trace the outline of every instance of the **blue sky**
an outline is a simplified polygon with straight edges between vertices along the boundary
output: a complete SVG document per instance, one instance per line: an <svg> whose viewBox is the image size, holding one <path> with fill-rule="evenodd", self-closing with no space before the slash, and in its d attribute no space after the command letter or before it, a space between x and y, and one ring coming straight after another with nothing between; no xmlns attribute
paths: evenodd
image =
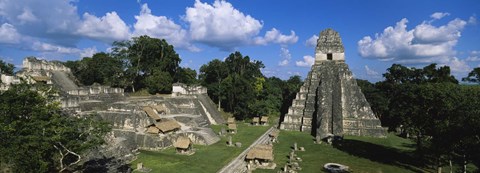
<svg viewBox="0 0 480 173"><path fill-rule="evenodd" d="M285 79L296 74L305 77L313 61L315 38L322 29L332 28L340 33L346 52L346 61L356 77L373 81L382 80L381 74L394 63L398 63L413 67L422 67L431 63L450 66L454 75L458 78L464 77L467 73L480 64L480 25L476 15L480 15L480 1L444 1L430 0L420 1L398 0L384 1L374 0L362 1L358 0L318 1L311 0L297 1L278 0L274 1L260 1L238 0L224 1L164 0L158 1L136 0L103 0L99 1L87 0L0 0L0 58L21 67L21 60L28 55L51 60L77 60L84 56L90 56L96 52L108 52L113 41L128 39L133 36L146 35L165 39L176 47L176 51L182 58L181 66L197 69L202 65L215 58L222 59L235 50L265 63L266 68L262 71L268 76L275 76Z"/></svg>

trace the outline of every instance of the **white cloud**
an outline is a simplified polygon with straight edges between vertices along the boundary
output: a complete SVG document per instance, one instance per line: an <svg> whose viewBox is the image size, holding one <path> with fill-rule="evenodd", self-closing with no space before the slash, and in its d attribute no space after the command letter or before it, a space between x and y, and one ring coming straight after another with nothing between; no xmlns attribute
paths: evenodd
<svg viewBox="0 0 480 173"><path fill-rule="evenodd" d="M92 47L90 48L86 48L80 51L79 56L80 58L87 57L91 57L96 53L98 52L96 48L97 47Z"/></svg>
<svg viewBox="0 0 480 173"><path fill-rule="evenodd" d="M450 15L450 13L436 12L434 13L430 16L430 17L434 19L438 20L442 18Z"/></svg>
<svg viewBox="0 0 480 173"><path fill-rule="evenodd" d="M284 47L281 47L281 50L280 57L282 57L282 60L277 64L280 66L284 66L288 65L291 59L291 55L288 49Z"/></svg>
<svg viewBox="0 0 480 173"><path fill-rule="evenodd" d="M453 57L448 60L448 61L444 63L440 63L439 65L444 66L449 66L453 74L458 77L463 77L467 75L465 74L469 72L473 69L465 62L467 61L459 59L457 57Z"/></svg>
<svg viewBox="0 0 480 173"><path fill-rule="evenodd" d="M21 38L20 34L19 34L14 26L8 23L5 23L0 26L0 43L8 43L10 44L19 43Z"/></svg>
<svg viewBox="0 0 480 173"><path fill-rule="evenodd" d="M17 17L23 25L23 23L38 21L36 20L38 20L34 14L33 16L33 13L28 8L24 8L23 11L23 13L17 16Z"/></svg>
<svg viewBox="0 0 480 173"><path fill-rule="evenodd" d="M465 61L476 62L476 61L480 61L480 56L479 58L480 52L480 51L471 51L469 56L465 59Z"/></svg>
<svg viewBox="0 0 480 173"><path fill-rule="evenodd" d="M220 0L217 0L211 5L196 0L194 6L186 8L186 14L183 18L190 26L190 32L191 38L195 41L212 46L221 48L226 50L231 49L237 46L247 44L251 38L257 35L263 26L262 23L249 15L246 15L236 9L228 2Z"/></svg>
<svg viewBox="0 0 480 173"><path fill-rule="evenodd" d="M0 7L0 18L12 25L17 29L18 33L23 36L27 36L45 39L58 44L69 45L74 45L78 39L78 36L73 33L77 30L80 20L77 12L77 8L70 1L60 0L39 1L35 0L24 0L20 1L14 0L2 0Z"/></svg>
<svg viewBox="0 0 480 173"><path fill-rule="evenodd" d="M477 20L476 15L473 15L469 17L468 23L474 25L478 24L477 23Z"/></svg>
<svg viewBox="0 0 480 173"><path fill-rule="evenodd" d="M370 69L366 64L365 66L366 73L368 76L372 76L375 77L379 76L379 73L378 72L373 70L374 69Z"/></svg>
<svg viewBox="0 0 480 173"><path fill-rule="evenodd" d="M442 59L447 59L456 53L453 48L456 44L466 23L465 21L458 19L454 19L447 24L439 27L434 26L426 22L424 22L411 30L406 30L408 19L403 19L396 23L395 27L389 26L383 32L375 35L375 39L373 39L369 36L364 37L362 40L358 41L358 51L362 57L371 58L387 61L391 61L403 63L426 63L437 62Z"/></svg>
<svg viewBox="0 0 480 173"><path fill-rule="evenodd" d="M414 40L412 41L419 43L443 43L447 42L452 41L456 42L461 35L461 31L464 27L466 24L466 22L462 20L458 19L454 19L447 24L439 27L436 27L432 25L425 22L415 27L413 31L414 36Z"/></svg>
<svg viewBox="0 0 480 173"><path fill-rule="evenodd" d="M316 47L317 45L317 41L319 37L317 35L313 35L313 36L306 40L305 45L309 47Z"/></svg>
<svg viewBox="0 0 480 173"><path fill-rule="evenodd" d="M86 12L83 16L83 20L80 25L78 29L78 33L85 36L95 39L101 40L107 42L112 42L116 40L124 40L129 39L130 35L129 32L129 28L122 19L118 16L116 12L109 12L111 13L106 13L106 15L100 18L90 14Z"/></svg>
<svg viewBox="0 0 480 173"><path fill-rule="evenodd" d="M256 45L267 45L268 43L272 43L283 44L283 45L296 43L298 40L298 35L297 37L294 31L290 31L290 35L284 35L279 31L275 28L273 28L269 31L267 31L264 37L256 37L254 41Z"/></svg>
<svg viewBox="0 0 480 173"><path fill-rule="evenodd" d="M75 48L60 46L38 41L37 41L33 43L32 48L33 50L43 52L51 52L63 54L77 54L81 51L77 48Z"/></svg>
<svg viewBox="0 0 480 173"><path fill-rule="evenodd" d="M296 66L303 67L310 67L314 64L315 60L315 58L309 55L305 55L307 56L303 56L303 61L296 61Z"/></svg>
<svg viewBox="0 0 480 173"><path fill-rule="evenodd" d="M285 66L289 64L289 60L285 59L281 61L277 64L280 66Z"/></svg>
<svg viewBox="0 0 480 173"><path fill-rule="evenodd" d="M465 59L465 60L471 62L473 62L480 61L480 57L476 56L470 56Z"/></svg>
<svg viewBox="0 0 480 173"><path fill-rule="evenodd" d="M178 25L173 21L164 16L158 16L152 15L151 10L149 9L147 4L143 4L141 8L140 14L135 16L136 22L134 25L134 36L145 35L150 35L148 36L164 39L170 44L174 45L175 47L187 49L191 51L199 51L199 49L191 44L189 39L187 31L183 29L180 25Z"/></svg>

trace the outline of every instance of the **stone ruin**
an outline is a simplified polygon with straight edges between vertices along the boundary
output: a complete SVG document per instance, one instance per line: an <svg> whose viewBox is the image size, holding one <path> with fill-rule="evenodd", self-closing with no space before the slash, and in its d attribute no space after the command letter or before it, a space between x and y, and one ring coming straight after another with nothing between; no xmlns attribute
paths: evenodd
<svg viewBox="0 0 480 173"><path fill-rule="evenodd" d="M280 125L281 129L301 131L311 133L319 141L331 136L337 136L350 135L363 136L386 137L386 128L381 127L380 121L374 114L370 106L345 62L344 48L339 33L331 29L321 31L317 44L315 52L315 61L308 75L292 103L292 104Z"/></svg>
<svg viewBox="0 0 480 173"><path fill-rule="evenodd" d="M77 86L75 78L70 69L65 66L60 62L51 62L30 57L23 60L23 68L8 80L13 83L21 77L30 83L43 83L59 91L58 99L64 111L75 116L83 116L91 114L96 114L102 119L112 124L112 132L106 138L108 143L86 158L111 157L123 160L129 160L134 158L134 151L138 149L155 150L171 147L179 137L188 137L193 144L210 145L221 140L208 125L213 124L222 124L226 122L222 117L213 102L206 93L206 88L199 86L192 87L181 84L175 84L173 95L163 95L131 97L124 93L122 88L114 88L107 86L96 85L90 86ZM174 121L180 126L174 130L163 133L152 133L148 131L149 127L168 121ZM144 111L146 107L153 108L150 112Z"/></svg>

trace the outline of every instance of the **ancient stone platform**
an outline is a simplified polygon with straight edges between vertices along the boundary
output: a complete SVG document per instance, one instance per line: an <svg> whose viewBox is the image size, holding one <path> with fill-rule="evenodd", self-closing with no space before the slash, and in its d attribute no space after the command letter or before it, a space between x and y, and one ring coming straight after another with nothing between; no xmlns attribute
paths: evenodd
<svg viewBox="0 0 480 173"><path fill-rule="evenodd" d="M349 135L364 136L385 137L386 133L386 129L382 127L380 121L374 114L370 106L345 62L344 48L339 33L331 29L326 29L320 33L315 53L315 62L292 104L280 125L281 129L293 130L309 132L319 140L332 135L338 136Z"/></svg>

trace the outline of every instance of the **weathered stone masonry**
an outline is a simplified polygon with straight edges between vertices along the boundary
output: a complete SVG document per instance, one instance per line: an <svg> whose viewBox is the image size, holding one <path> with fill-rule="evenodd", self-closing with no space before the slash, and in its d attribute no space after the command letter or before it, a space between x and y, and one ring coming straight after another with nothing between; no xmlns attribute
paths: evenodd
<svg viewBox="0 0 480 173"><path fill-rule="evenodd" d="M373 113L369 104L357 84L345 61L344 49L339 33L331 29L326 29L320 33L315 52L315 62L310 71L303 85L293 101L289 110L280 126L281 129L294 130L309 132L319 140L331 135L341 136L347 135L385 137L386 129L382 127L379 120Z"/></svg>

